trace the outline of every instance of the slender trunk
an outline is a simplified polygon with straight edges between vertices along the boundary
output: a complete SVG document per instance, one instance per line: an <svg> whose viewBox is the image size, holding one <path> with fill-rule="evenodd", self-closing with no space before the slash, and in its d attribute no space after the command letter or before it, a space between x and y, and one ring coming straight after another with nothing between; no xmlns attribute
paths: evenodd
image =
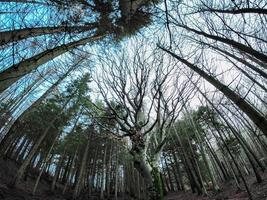
<svg viewBox="0 0 267 200"><path fill-rule="evenodd" d="M23 140L18 148L15 153L13 157L15 161L16 159L17 161L17 159L19 155L23 149L23 148L25 145L27 141L27 138L25 137L24 136Z"/></svg>
<svg viewBox="0 0 267 200"><path fill-rule="evenodd" d="M111 181L112 169L111 171L112 167L112 158L113 152L112 143L111 141L110 148L110 153L108 161L108 165L106 171L106 182L107 196L108 200L110 197L110 193Z"/></svg>
<svg viewBox="0 0 267 200"><path fill-rule="evenodd" d="M97 146L96 150L95 148L95 153L93 161L92 173L91 174L92 176L90 182L89 195L91 194L93 189L95 185L94 186L95 180L97 169L97 161L98 149L99 147Z"/></svg>
<svg viewBox="0 0 267 200"><path fill-rule="evenodd" d="M210 83L219 90L227 97L235 103L243 112L247 114L247 115L259 128L267 137L267 119L266 119L246 101L227 86L222 83L195 65L191 63L177 55L166 49L162 47L158 47L160 48L177 59L184 64L197 73L207 81Z"/></svg>
<svg viewBox="0 0 267 200"><path fill-rule="evenodd" d="M90 24L92 25L80 26L75 26L71 27L67 26L51 27L47 27L29 28L19 29L10 31L0 32L0 38L1 38L0 42L0 46L3 45L13 42L15 42L32 37L35 37L43 35L56 33L65 32L78 32L87 31L91 30L96 27L96 24L94 23Z"/></svg>
<svg viewBox="0 0 267 200"><path fill-rule="evenodd" d="M162 172L160 174L162 181L162 185L164 186L164 190L167 194L170 190L171 192L171 187L167 179L167 174L166 170L162 170ZM163 165L162 159L161 161L161 165Z"/></svg>
<svg viewBox="0 0 267 200"><path fill-rule="evenodd" d="M103 200L104 198L105 183L106 179L105 174L106 167L106 163L107 147L107 143L105 146L103 158L102 162L103 162L102 166L101 181L101 186L100 199Z"/></svg>
<svg viewBox="0 0 267 200"><path fill-rule="evenodd" d="M190 122L194 129L195 130L194 133L196 137L198 143L200 147L200 149L201 155L205 164L210 178L212 182L213 188L216 191L220 190L220 189L215 178L212 173L212 171L208 162L208 160L206 154L206 150L204 146L203 142L201 138L201 134L200 134L198 129L193 119L186 106L185 104L184 106L185 110L187 114L189 117Z"/></svg>
<svg viewBox="0 0 267 200"><path fill-rule="evenodd" d="M27 3L34 4L45 5L49 5L46 3L40 2L32 0L0 0L0 2L4 2L11 3L9 2L18 3Z"/></svg>
<svg viewBox="0 0 267 200"><path fill-rule="evenodd" d="M54 191L56 187L56 183L59 177L60 171L62 167L64 161L66 149L66 147L65 147L63 152L62 155L61 155L56 167L56 169L53 179L51 186L51 190L52 192Z"/></svg>
<svg viewBox="0 0 267 200"><path fill-rule="evenodd" d="M205 9L201 9L200 11L203 12L213 12L220 13L235 14L233 15L240 14L252 13L261 14L267 14L267 9L261 8L244 8L222 9L209 8Z"/></svg>
<svg viewBox="0 0 267 200"><path fill-rule="evenodd" d="M242 182L243 182L247 192L250 200L253 200L252 195L245 179L239 167L237 162L236 162L235 158L229 148L227 144L223 138L223 135L220 130L217 126L216 122L213 121L212 123L213 123L216 130L219 135L219 138L222 142L231 158L237 169L238 173L242 180ZM215 110L217 109L209 99L198 89L200 88L197 88L199 92L201 92L201 93L206 100Z"/></svg>
<svg viewBox="0 0 267 200"><path fill-rule="evenodd" d="M208 195L207 192L204 182L206 182L202 173L201 172L199 164L194 151L190 140L188 135L186 135L186 137L190 152L187 153L189 153L189 156L191 151L191 162L188 163L190 163L192 167L191 167L196 173L196 177L197 177L202 188L203 195L207 196ZM190 157L189 158L190 160Z"/></svg>
<svg viewBox="0 0 267 200"><path fill-rule="evenodd" d="M67 182L67 176L69 172L69 168L71 164L71 162L73 158L70 156L68 156L67 162L65 168L64 166L64 171L62 175L62 182L63 184Z"/></svg>
<svg viewBox="0 0 267 200"><path fill-rule="evenodd" d="M175 126L173 126L175 135L176 135L177 140L182 152L183 157L183 163L188 176L188 178L190 182L191 188L193 193L195 193L195 188L197 191L199 195L200 193L201 195L202 191L200 184L198 182L195 174L190 163L190 160L188 156L186 150L185 152L184 145L182 143L181 139L177 131Z"/></svg>
<svg viewBox="0 0 267 200"><path fill-rule="evenodd" d="M76 182L73 195L73 199L77 199L77 198L79 195L81 187L82 180L84 173L85 168L86 166L88 154L90 143L90 138L88 134L87 144L86 145L82 159L82 161L80 165L79 172L79 174L77 178L77 182ZM92 134L93 133L89 134L92 135Z"/></svg>
<svg viewBox="0 0 267 200"><path fill-rule="evenodd" d="M30 162L36 153L40 146L43 141L49 132L50 129L63 111L74 95L75 95L76 91L69 97L69 98L62 107L61 112L52 119L51 120L49 124L41 135L33 145L33 146L30 151L26 158L18 170L15 177L12 182L11 185L16 186L19 182L24 174L27 168L30 163Z"/></svg>
<svg viewBox="0 0 267 200"><path fill-rule="evenodd" d="M182 190L181 187L181 185L179 179L179 175L177 175L176 168L178 168L176 164L175 164L172 160L170 165L175 179L176 185L176 187L177 191ZM172 155L173 157L173 154Z"/></svg>
<svg viewBox="0 0 267 200"><path fill-rule="evenodd" d="M228 174L226 169L223 163L223 162L220 161L217 155L214 151L209 141L208 140L207 138L206 140L207 146L209 151L213 157L216 163L219 167L222 173L225 180L228 180L229 178L229 174Z"/></svg>
<svg viewBox="0 0 267 200"><path fill-rule="evenodd" d="M20 95L19 95L13 100L10 103L7 107L6 109L7 109L9 113L13 113L22 105L23 101L29 97L34 90L40 86L43 82L43 78L49 74L51 74L51 70L47 70L43 75L39 76L22 91ZM12 120L12 117L11 119L9 118L8 120Z"/></svg>
<svg viewBox="0 0 267 200"><path fill-rule="evenodd" d="M65 184L63 189L62 194L65 194L67 187L67 186L69 182L69 177L72 177L73 172L75 163L76 161L76 159L79 147L79 143L75 151L73 158L71 162L71 164L68 175L67 176Z"/></svg>
<svg viewBox="0 0 267 200"><path fill-rule="evenodd" d="M137 198L140 199L141 199L141 193L140 188L141 190L140 177L139 173L136 169L135 171L135 176L137 180L136 182L137 182L136 186L137 192Z"/></svg>
<svg viewBox="0 0 267 200"><path fill-rule="evenodd" d="M267 61L267 55L256 50L251 47L248 46L231 39L222 37L215 35L210 34L203 31L200 31L189 27L181 24L176 24L176 25L189 31L193 32L197 34L213 40L218 41L233 47L234 48L243 52L254 57L259 60L265 63L266 65ZM264 67L267 68L267 66Z"/></svg>
<svg viewBox="0 0 267 200"><path fill-rule="evenodd" d="M5 134L4 138L1 140L0 145L0 155L1 157L5 156L5 153L12 142L17 136L18 138L18 133L17 126L12 126L9 131ZM17 121L13 123L15 124L13 125L16 125L21 122Z"/></svg>
<svg viewBox="0 0 267 200"><path fill-rule="evenodd" d="M163 158L164 162L167 172L168 178L170 185L170 191L174 191L174 186L172 180L171 173L166 159L166 155L164 155Z"/></svg>
<svg viewBox="0 0 267 200"><path fill-rule="evenodd" d="M38 161L34 168L37 170L39 170L43 162L44 156L44 154L45 153L41 152L37 155L38 157Z"/></svg>
<svg viewBox="0 0 267 200"><path fill-rule="evenodd" d="M178 161L177 157L175 153L173 153L174 162L176 167L178 176L179 188L180 190L184 190L184 183L183 178L181 172L180 165Z"/></svg>
<svg viewBox="0 0 267 200"><path fill-rule="evenodd" d="M238 134L238 133L221 113L216 107L216 109L214 108L216 111L221 117L225 122L232 132L239 143L242 147L251 165L258 183L261 183L262 181L262 179L259 173L258 172L257 167L255 165L254 161L252 159L251 155L252 155L254 159L262 169L264 172L264 167L259 161L256 157L254 153L244 140L240 134Z"/></svg>
<svg viewBox="0 0 267 200"><path fill-rule="evenodd" d="M96 35L91 37L68 43L45 51L14 65L0 73L0 93L2 92L14 83L21 78L34 70L39 66L46 63L59 56L79 46L87 44L87 43L95 41L103 37L103 35Z"/></svg>
<svg viewBox="0 0 267 200"><path fill-rule="evenodd" d="M119 172L119 158L118 154L120 150L119 145L117 148L116 158L115 169L115 200L119 199L118 198L118 186Z"/></svg>
<svg viewBox="0 0 267 200"><path fill-rule="evenodd" d="M252 156L252 157L261 169L263 173L265 170L265 168L259 160L255 153L248 143L242 135L240 131L238 131L238 127L235 126L235 124L231 125L229 117L228 116L228 121L227 119L218 109L217 111L218 113L228 126L239 142L240 144L243 148L247 156ZM225 108L231 112L234 116L234 113L229 109L225 106L222 106ZM239 119L236 120L240 121ZM240 123L242 123L241 121Z"/></svg>
<svg viewBox="0 0 267 200"><path fill-rule="evenodd" d="M34 144L26 158L23 163L20 167L12 183L13 186L16 186L19 182L23 176L27 168L30 163L30 162L36 153L39 147L44 139L48 133L50 129L51 126L48 126L41 136L38 139ZM56 119L55 119L50 123L54 123Z"/></svg>
<svg viewBox="0 0 267 200"><path fill-rule="evenodd" d="M256 72L260 75L266 79L267 79L267 73L262 70L259 68L255 66L249 62L248 62L244 59L237 56L232 53L231 53L228 51L222 49L213 45L207 44L209 43L203 43L206 45L209 47L210 47L218 51L219 52L225 57L229 60L231 60L228 57L232 58L248 67L249 68Z"/></svg>
<svg viewBox="0 0 267 200"><path fill-rule="evenodd" d="M52 93L55 88L69 75L75 68L83 59L81 59L73 65L61 76L59 78L55 83L40 96L32 105L25 109L21 115L16 119L10 127L8 131L7 129L7 134L6 134L8 137L6 138L5 136L4 140L8 139L8 138L10 134L13 134L9 132L12 131L13 127L15 127L16 124L19 123L20 120L24 118L24 116L28 113L34 108L38 106L48 95ZM2 145L1 145L0 152L0 156L2 155L1 153ZM2 140L1 143L2 144Z"/></svg>
<svg viewBox="0 0 267 200"><path fill-rule="evenodd" d="M7 151L5 155L7 157L12 158L12 155L15 149L19 143L19 142L21 138L19 137L20 138L16 138L14 142L12 142L12 146L11 144Z"/></svg>
<svg viewBox="0 0 267 200"><path fill-rule="evenodd" d="M46 167L49 160L49 157L52 150L57 139L57 137L56 137L53 142L47 154L42 167L36 180L32 193L34 195L36 191L41 177Z"/></svg>
<svg viewBox="0 0 267 200"><path fill-rule="evenodd" d="M238 173L241 178L243 182L247 192L250 200L254 199L252 197L252 195L245 179L238 165L238 163L237 163L235 158L231 152L228 146L224 140L222 135L220 131L217 128L217 131L227 151L235 165L237 169Z"/></svg>
<svg viewBox="0 0 267 200"><path fill-rule="evenodd" d="M31 141L29 140L28 140L24 148L20 154L19 155L17 160L20 164L21 163L26 153L26 152L30 145Z"/></svg>

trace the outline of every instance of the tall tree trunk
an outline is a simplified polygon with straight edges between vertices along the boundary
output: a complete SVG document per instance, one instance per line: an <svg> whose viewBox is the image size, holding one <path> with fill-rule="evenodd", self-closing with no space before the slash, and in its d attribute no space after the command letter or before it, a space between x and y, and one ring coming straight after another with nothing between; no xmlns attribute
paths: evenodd
<svg viewBox="0 0 267 200"><path fill-rule="evenodd" d="M213 157L216 163L219 167L223 175L224 179L225 180L229 180L229 175L223 163L223 162L220 161L217 155L214 151L208 139L206 139L207 146L209 151Z"/></svg>
<svg viewBox="0 0 267 200"><path fill-rule="evenodd" d="M14 126L13 127L12 126L8 132L7 132L3 138L0 143L0 157L6 156L5 155L5 154L8 148L12 143L13 140L17 138L15 137L19 137L17 128L18 127ZM14 121L14 124L18 124L19 122L20 121L16 121L15 123Z"/></svg>
<svg viewBox="0 0 267 200"><path fill-rule="evenodd" d="M49 49L32 57L20 62L20 63L14 65L0 73L0 93L2 92L22 77L26 75L34 70L39 66L46 63L51 60L75 48L79 46L87 44L87 43L95 41L103 37L105 35L94 35L94 36L87 38L86 38L56 47L52 49Z"/></svg>
<svg viewBox="0 0 267 200"><path fill-rule="evenodd" d="M226 150L230 156L234 164L235 165L239 175L241 177L242 181L243 182L247 192L250 200L253 200L252 195L245 179L239 167L237 162L236 161L235 157L233 155L224 139L223 135L217 125L216 122L213 121L212 123L213 123L216 130L219 135L219 139L221 140L223 144L226 149ZM197 86L198 91L201 92L201 93L206 100L215 110L217 109L214 105L204 94L204 92L203 94Z"/></svg>
<svg viewBox="0 0 267 200"><path fill-rule="evenodd" d="M106 171L106 186L107 194L107 198L110 199L111 186L112 172L112 164L113 148L113 143L111 142L110 146L110 150L109 150L110 152L108 161Z"/></svg>
<svg viewBox="0 0 267 200"><path fill-rule="evenodd" d="M50 129L68 104L74 95L75 95L76 91L75 91L64 104L62 107L61 111L60 111L59 115L57 115L52 119L51 120L49 124L41 135L33 145L33 146L30 151L26 158L18 170L16 174L14 179L12 181L11 185L16 186L19 182L23 176L26 170L32 159L36 153L40 146L43 141L49 132Z"/></svg>
<svg viewBox="0 0 267 200"><path fill-rule="evenodd" d="M52 150L57 139L57 138L56 136L46 156L42 167L40 171L39 170L39 174L36 180L32 193L34 195L37 189L39 182L44 171L46 167L50 157L50 154Z"/></svg>
<svg viewBox="0 0 267 200"><path fill-rule="evenodd" d="M48 5L45 3L33 0L0 0L0 2L6 2L21 3L28 3L35 4L44 5Z"/></svg>
<svg viewBox="0 0 267 200"><path fill-rule="evenodd" d="M71 162L71 167L70 165L69 173L67 175L66 181L63 189L62 194L66 194L65 193L69 182L70 176L71 178L74 170L74 167L76 160L77 155L79 147L79 143L78 145L73 156L73 158Z"/></svg>
<svg viewBox="0 0 267 200"><path fill-rule="evenodd" d="M22 151L24 147L28 140L25 136L23 139L23 140L18 148L15 153L13 157L15 161L16 160L17 160L19 155Z"/></svg>
<svg viewBox="0 0 267 200"><path fill-rule="evenodd" d="M231 8L221 9L211 8L201 9L200 12L213 12L220 13L235 14L233 15L240 14L252 13L261 14L267 14L267 9L261 8L255 7L257 8L248 8L250 7L246 8L246 7L244 8Z"/></svg>
<svg viewBox="0 0 267 200"><path fill-rule="evenodd" d="M118 185L119 177L119 158L118 154L120 151L119 145L117 148L116 158L115 169L115 187L114 185L115 189L115 200L119 199L118 198L118 189L119 183Z"/></svg>
<svg viewBox="0 0 267 200"><path fill-rule="evenodd" d="M241 171L239 165L238 167L238 163L237 163L235 158L230 150L228 146L224 140L223 136L222 135L221 130L220 132L218 128L217 130L218 134L219 134L220 138L223 143L223 144L225 147L233 162L234 163L240 177L241 177L242 181L243 182L247 192L250 200L254 199L252 197L252 195L245 179Z"/></svg>
<svg viewBox="0 0 267 200"><path fill-rule="evenodd" d="M166 155L163 155L163 159L167 172L168 178L170 185L170 191L174 191L174 186L172 180L171 174L168 163L167 162Z"/></svg>
<svg viewBox="0 0 267 200"><path fill-rule="evenodd" d="M135 168L137 169L144 179L146 183L147 190L149 195L149 200L162 200L163 198L163 191L161 179L160 174L157 163L152 163L151 165L148 161L145 146L138 141L137 143L133 144L133 146L130 152L133 157L134 165Z"/></svg>
<svg viewBox="0 0 267 200"><path fill-rule="evenodd" d="M252 70L256 72L260 75L266 79L267 79L267 73L262 70L259 68L255 66L246 60L242 58L241 58L234 54L229 52L229 51L224 50L214 45L209 44L201 41L200 44L204 44L216 50L226 58L229 60L230 60L229 57L236 60L237 61L243 64Z"/></svg>
<svg viewBox="0 0 267 200"><path fill-rule="evenodd" d="M103 200L104 198L105 182L106 180L107 182L105 174L106 166L106 162L107 148L107 144L106 144L104 149L104 153L102 163L103 161L102 167L101 180L101 184L100 199Z"/></svg>
<svg viewBox="0 0 267 200"><path fill-rule="evenodd" d="M248 103L241 97L228 87L216 79L215 78L193 64L184 59L170 51L164 48L159 46L159 48L171 55L178 60L183 63L195 72L197 73L207 81L219 90L227 97L235 103L259 128L267 137L267 119L266 119L256 110Z"/></svg>
<svg viewBox="0 0 267 200"><path fill-rule="evenodd" d="M201 171L198 160L196 158L196 153L193 149L192 144L190 140L189 135L186 135L187 144L188 144L190 152L189 150L188 155L188 156L190 160L189 163L190 166L191 164L191 169L196 172L196 176L199 181L200 185L202 188L203 195L207 196L208 194L207 195L207 190L205 186L205 178L201 172ZM191 151L191 155L190 153Z"/></svg>
<svg viewBox="0 0 267 200"><path fill-rule="evenodd" d="M97 146L95 150L95 154L93 159L92 174L91 172L92 178L91 176L89 191L89 195L91 194L93 189L94 189L95 185L94 182L95 184L95 179L97 171L97 161L98 151L99 147Z"/></svg>
<svg viewBox="0 0 267 200"><path fill-rule="evenodd" d="M220 111L216 108L214 108L216 111L221 117L225 122L232 132L239 143L243 149L251 165L258 183L261 183L262 181L261 175L258 172L258 170L252 158L254 158L254 159L262 169L263 171L265 170L264 166L263 166L255 155L251 148L250 148L246 142L242 137L235 129L227 120Z"/></svg>
<svg viewBox="0 0 267 200"><path fill-rule="evenodd" d="M56 169L53 179L51 186L51 190L52 192L54 191L56 187L56 183L59 177L60 171L62 167L64 161L66 149L66 147L65 147L63 152L62 155L61 155L56 167Z"/></svg>
<svg viewBox="0 0 267 200"><path fill-rule="evenodd" d="M44 139L48 133L52 124L51 125L47 127L45 131L43 133L34 144L29 153L17 172L15 177L11 184L14 186L16 186L19 182L25 173L26 170L32 159L36 153L39 148L39 147ZM54 123L56 119L55 119L50 123Z"/></svg>
<svg viewBox="0 0 267 200"><path fill-rule="evenodd" d="M18 162L21 163L27 151L27 148L28 150L31 142L32 141L28 140L25 146L22 151L19 155L17 159Z"/></svg>
<svg viewBox="0 0 267 200"><path fill-rule="evenodd" d="M176 168L178 177L179 189L180 190L184 190L184 183L183 178L181 172L180 165L177 158L176 154L173 152L174 163L175 163Z"/></svg>
<svg viewBox="0 0 267 200"><path fill-rule="evenodd" d="M218 36L219 35L214 35L201 31L191 28L185 25L180 24L176 24L177 26L205 37L213 40L218 41L233 47L234 48L249 55L250 55L266 64L267 64L267 55L256 50L249 46L243 44L231 39ZM267 65L263 67L267 68Z"/></svg>
<svg viewBox="0 0 267 200"><path fill-rule="evenodd" d="M23 119L24 116L34 108L38 106L48 95L52 93L55 88L69 75L75 68L83 59L81 59L74 63L61 77L60 75L59 79L49 88L30 106L24 110L24 111L13 123L10 127L8 131L7 129L7 134L5 135L4 140L8 140L9 135L13 133L11 133L9 132L13 129L11 128L16 126L13 126L20 121L19 120ZM1 157L1 152L2 146L0 149L0 155ZM2 141L1 142L2 144Z"/></svg>
<svg viewBox="0 0 267 200"><path fill-rule="evenodd" d="M201 138L201 134L200 134L198 129L192 117L187 108L186 104L184 104L184 107L186 112L189 117L189 120L195 131L194 132L195 135L198 143L200 147L200 149L201 155L205 164L210 178L212 182L213 188L215 191L219 191L220 189L216 180L214 176L213 175L212 171L208 162L208 159L206 155L206 150L204 146L203 141Z"/></svg>
<svg viewBox="0 0 267 200"><path fill-rule="evenodd" d="M200 193L201 195L202 191L201 187L197 179L195 172L195 170L193 170L191 164L190 165L190 160L186 151L185 150L184 146L179 135L175 126L173 126L174 130L174 132L176 136L179 146L181 149L183 157L183 163L188 176L188 178L190 182L191 188L193 193L195 193L195 188L197 191L199 195Z"/></svg>
<svg viewBox="0 0 267 200"><path fill-rule="evenodd" d="M82 161L80 165L79 172L79 174L77 178L77 182L76 182L73 194L73 198L76 199L79 195L81 187L82 180L84 173L85 168L86 166L88 154L90 143L90 138L88 134L87 144L86 145L82 159ZM93 133L89 134L92 135L92 134Z"/></svg>
<svg viewBox="0 0 267 200"><path fill-rule="evenodd" d="M96 28L97 23L92 23L92 24L84 26L75 26L69 27L69 26L49 27L41 27L35 28L37 27L31 28L27 28L14 30L2 32L0 32L0 38L1 38L0 42L0 46L3 45L13 42L16 42L20 40L26 39L31 37L35 37L47 34L50 34L64 32L79 32L93 30L91 29Z"/></svg>

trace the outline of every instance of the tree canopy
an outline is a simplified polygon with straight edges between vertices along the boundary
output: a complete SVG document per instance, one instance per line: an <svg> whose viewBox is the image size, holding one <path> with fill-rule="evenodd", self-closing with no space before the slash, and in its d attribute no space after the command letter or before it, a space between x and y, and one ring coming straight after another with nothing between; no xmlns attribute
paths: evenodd
<svg viewBox="0 0 267 200"><path fill-rule="evenodd" d="M189 190L194 194L216 197L230 190L225 187L230 181L238 192L243 191L250 200L264 198L258 188L262 187L265 176L267 145L267 80L266 24L267 6L265 1L257 0L237 1L227 0L211 0L207 2L202 0L183 1L178 0L37 0L0 0L0 165L10 159L19 164L6 184L11 188L24 188L23 183L33 181L32 195L42 194L41 180L46 180L52 194L60 194L63 198L84 199L88 198L109 199L137 199L162 200L167 195ZM257 187L251 184L251 178L257 182ZM32 179L26 179L32 174Z"/></svg>

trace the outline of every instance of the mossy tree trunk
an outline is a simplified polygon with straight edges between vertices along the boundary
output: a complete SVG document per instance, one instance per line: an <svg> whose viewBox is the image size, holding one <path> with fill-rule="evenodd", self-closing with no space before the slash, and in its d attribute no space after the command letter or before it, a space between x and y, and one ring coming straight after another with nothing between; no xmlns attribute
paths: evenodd
<svg viewBox="0 0 267 200"><path fill-rule="evenodd" d="M139 138L137 139L132 139L133 143L133 144L132 148L130 152L133 158L134 166L144 179L146 184L146 188L148 195L148 199L151 200L163 200L163 187L159 169L158 159L159 157L159 153L152 156L152 159L149 159L146 150L146 146L147 144L143 138Z"/></svg>

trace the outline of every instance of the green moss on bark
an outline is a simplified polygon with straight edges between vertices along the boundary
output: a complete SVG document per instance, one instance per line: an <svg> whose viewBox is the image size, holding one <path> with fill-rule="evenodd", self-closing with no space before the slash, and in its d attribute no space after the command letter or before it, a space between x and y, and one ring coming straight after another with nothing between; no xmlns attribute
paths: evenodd
<svg viewBox="0 0 267 200"><path fill-rule="evenodd" d="M154 188L155 196L154 194L155 198L152 200L163 200L164 195L163 194L163 187L161 178L159 170L157 168L153 168L152 173Z"/></svg>

